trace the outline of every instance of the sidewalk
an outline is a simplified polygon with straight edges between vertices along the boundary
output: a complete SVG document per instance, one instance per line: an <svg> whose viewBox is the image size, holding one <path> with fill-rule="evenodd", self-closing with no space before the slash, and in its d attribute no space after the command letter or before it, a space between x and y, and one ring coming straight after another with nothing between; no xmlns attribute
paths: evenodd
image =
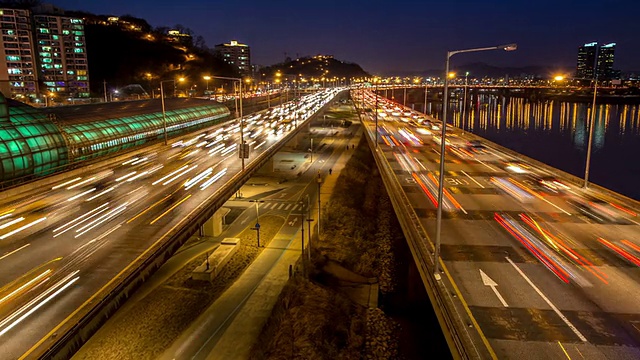
<svg viewBox="0 0 640 360"><path fill-rule="evenodd" d="M229 289L204 312L172 345L160 358L165 359L248 359L251 349L273 309L285 284L289 279L289 267L294 266L300 257L301 237L298 227L289 231L284 226L281 231ZM341 139L337 152L341 155L333 162L325 162L321 171L323 181L320 190L321 207L325 205L329 200L341 171L352 156L351 144L356 145L364 129L360 125L352 138ZM311 212L317 217L318 203L314 200L315 206ZM330 166L333 174L327 174ZM348 144L350 150L345 150Z"/></svg>

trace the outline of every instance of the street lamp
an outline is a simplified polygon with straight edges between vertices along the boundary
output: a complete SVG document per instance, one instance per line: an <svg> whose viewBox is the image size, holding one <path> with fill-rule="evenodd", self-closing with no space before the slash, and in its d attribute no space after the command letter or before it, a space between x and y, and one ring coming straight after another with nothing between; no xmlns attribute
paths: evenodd
<svg viewBox="0 0 640 360"><path fill-rule="evenodd" d="M378 87L378 83L379 79L374 77L373 81L375 85L375 91L374 89L375 99L375 108L374 112L375 120L375 144L376 150L378 147L378 93L377 95Z"/></svg>
<svg viewBox="0 0 640 360"><path fill-rule="evenodd" d="M239 85L239 106L240 128L241 145L240 148L241 153L240 155L242 167L242 171L246 170L245 169L245 159L244 155L245 153L244 148L245 144L244 139L244 131L243 108L243 98L242 89L243 79L241 78L226 77L218 76L210 76L210 78L215 79L237 81Z"/></svg>
<svg viewBox="0 0 640 360"><path fill-rule="evenodd" d="M593 94L593 98L591 106L591 115L589 121L589 131L587 149L584 178L583 187L585 190L588 186L591 156L592 151L593 133L595 125L596 119L596 110L597 88L597 49L596 51L595 61L594 68L594 78L590 80L593 81L594 85ZM559 82L565 80L565 77L561 75L554 76L555 81ZM578 79L585 80L587 79L575 78L571 79Z"/></svg>
<svg viewBox="0 0 640 360"><path fill-rule="evenodd" d="M203 78L206 82L206 90L208 93L209 87L209 81L211 80L211 76L204 76Z"/></svg>
<svg viewBox="0 0 640 360"><path fill-rule="evenodd" d="M163 84L166 82L173 82L174 84L174 97L175 95L175 80L164 80L160 82L161 98L162 114L163 118L164 140L165 147L168 143L167 127L166 118L166 114L165 105ZM177 80L182 83L185 79L182 77Z"/></svg>
<svg viewBox="0 0 640 360"><path fill-rule="evenodd" d="M445 76L443 94L443 99L442 112L440 161L437 206L436 237L434 260L434 276L436 280L440 280L439 266L441 235L442 205L444 181L445 162L446 140L447 116L448 94L448 83L450 59L453 55L460 53L477 52L483 51L498 50L513 51L517 49L517 44L502 45L489 47L449 51L447 52L445 64Z"/></svg>

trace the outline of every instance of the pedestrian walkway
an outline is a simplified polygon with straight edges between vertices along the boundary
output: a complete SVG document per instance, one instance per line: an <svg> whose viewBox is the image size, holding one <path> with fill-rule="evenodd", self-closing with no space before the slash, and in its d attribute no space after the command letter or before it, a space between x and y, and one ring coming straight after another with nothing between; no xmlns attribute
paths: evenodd
<svg viewBox="0 0 640 360"><path fill-rule="evenodd" d="M205 359L247 359L252 348L271 313L284 286L288 281L290 268L295 266L301 255L301 238L299 228L295 227L293 232L284 227L231 287L202 314L172 345L163 355L161 359L180 359L184 358ZM338 157L334 162L328 162L318 166L326 165L326 169L321 168L320 206L324 206L329 200L341 171L354 153L352 149L345 150L347 145L356 144L362 135L363 128L359 126L353 137L341 139L341 145L336 146ZM318 205L317 200L311 214L318 214ZM332 174L328 174L329 165L333 169Z"/></svg>

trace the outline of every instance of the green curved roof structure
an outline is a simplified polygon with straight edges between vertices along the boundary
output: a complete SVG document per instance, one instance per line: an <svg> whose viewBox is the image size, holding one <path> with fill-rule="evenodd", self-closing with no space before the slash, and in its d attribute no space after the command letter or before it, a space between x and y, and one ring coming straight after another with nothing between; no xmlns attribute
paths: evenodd
<svg viewBox="0 0 640 360"><path fill-rule="evenodd" d="M99 157L156 140L164 137L164 124L160 99L136 101L106 103L38 109L4 97L0 93L0 182L24 177L45 175L63 169L67 165L85 160ZM166 125L169 137L214 125L228 119L230 113L227 107L221 104L207 100L165 98Z"/></svg>
<svg viewBox="0 0 640 360"><path fill-rule="evenodd" d="M53 172L58 168L67 164L69 160L68 148L61 130L50 120L46 114L28 105L6 98L0 93L0 179L4 180L13 179L35 174L45 175Z"/></svg>

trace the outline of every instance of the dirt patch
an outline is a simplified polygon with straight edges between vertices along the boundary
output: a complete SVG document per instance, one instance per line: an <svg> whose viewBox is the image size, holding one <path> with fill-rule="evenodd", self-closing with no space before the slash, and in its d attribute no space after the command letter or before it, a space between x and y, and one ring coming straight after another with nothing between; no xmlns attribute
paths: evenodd
<svg viewBox="0 0 640 360"><path fill-rule="evenodd" d="M205 261L205 254L199 256L188 263L164 283L132 307L127 313L116 317L106 324L76 355L73 359L152 359L162 354L190 324L234 282L251 263L264 248L257 248L257 239L255 230L246 229L238 236L241 240L238 250L212 282L195 281L190 277L193 270ZM268 215L261 217L261 242L270 242L284 223L284 218Z"/></svg>
<svg viewBox="0 0 640 360"><path fill-rule="evenodd" d="M348 269L366 277L378 277L381 293L386 293L395 289L394 276L395 259L392 250L393 219L394 213L369 149L363 139L340 174L329 202L323 209L323 232L320 240L316 242L316 252L313 258L309 279L296 276L285 286L269 320L263 329L259 343L252 348L251 359L388 359L397 358L398 352L397 324L380 309L367 309L352 302L336 288L331 286L332 282L321 270L330 258Z"/></svg>

